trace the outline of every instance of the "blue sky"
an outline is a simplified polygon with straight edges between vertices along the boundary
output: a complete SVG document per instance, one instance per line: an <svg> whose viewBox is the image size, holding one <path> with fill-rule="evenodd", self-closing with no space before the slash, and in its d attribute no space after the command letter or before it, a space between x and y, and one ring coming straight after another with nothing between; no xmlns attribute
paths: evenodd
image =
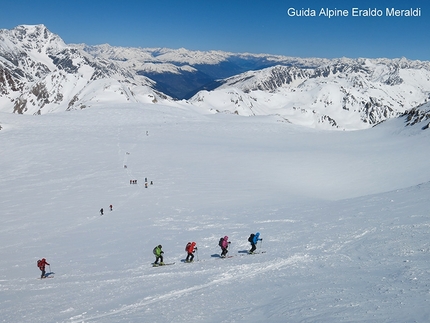
<svg viewBox="0 0 430 323"><path fill-rule="evenodd" d="M236 52L264 53L303 57L385 57L392 58L405 56L410 59L430 60L430 2L425 0L395 1L357 1L316 1L220 0L216 1L204 0L125 0L121 1L77 0L64 1L40 0L15 0L2 3L0 13L0 29L10 29L21 24L45 24L48 29L57 34L67 43L84 43L92 45L107 43L116 46L185 48L195 50L220 50ZM386 17L385 12L386 8L405 9L420 8L421 17ZM352 8L365 9L379 9L383 11L383 17L352 17ZM310 8L316 11L317 17L293 17L286 14L289 7L297 10ZM331 18L319 16L321 8L340 9L348 11L348 16Z"/></svg>

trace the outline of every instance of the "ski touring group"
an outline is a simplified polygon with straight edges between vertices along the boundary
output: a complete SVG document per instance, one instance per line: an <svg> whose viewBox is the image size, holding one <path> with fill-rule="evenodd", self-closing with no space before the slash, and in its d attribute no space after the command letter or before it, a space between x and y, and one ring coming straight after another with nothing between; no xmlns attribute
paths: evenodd
<svg viewBox="0 0 430 323"><path fill-rule="evenodd" d="M155 267L167 265L171 265L175 264L174 262L170 263L164 263L164 251L162 250L162 246L161 244L154 247L153 252L156 260L151 264ZM45 258L43 258L37 261L37 266L41 272L41 279L54 277L49 264ZM188 263L192 263L195 257L195 253L198 252L197 244L193 241L194 242L188 242L185 247L186 257L182 262ZM219 239L218 245L221 249L220 258L232 257L227 255L229 251L228 249L231 243L232 242L228 240L228 236L224 236ZM256 252L258 241L262 242L263 238L260 238L260 233L256 232L255 234L253 233L249 235L248 241L251 245L251 249L246 253L251 254L257 253ZM46 272L46 266L49 266L49 272ZM198 255L197 253L197 261L198 259Z"/></svg>
<svg viewBox="0 0 430 323"><path fill-rule="evenodd" d="M153 253L155 257L155 261L151 264L155 267L166 265L171 265L175 263L164 263L164 252L162 249L162 245L158 245L153 249ZM189 263L194 262L195 254L198 250L196 242L188 242L185 247L186 257L182 262ZM218 245L221 249L220 258L233 257L227 255L229 251L228 249L231 243L228 239L228 235L220 238ZM251 249L246 253L251 254L257 253L256 252L258 242L264 240L260 236L259 232L254 233L250 234L248 241L251 245ZM197 261L198 259L198 252L197 254Z"/></svg>
<svg viewBox="0 0 430 323"><path fill-rule="evenodd" d="M171 265L175 264L174 262L170 263L164 263L164 252L161 244L160 244L153 248L153 254L155 257L155 261L151 264L155 267L167 265ZM37 261L37 265L41 272L41 279L46 278L53 278L55 274L51 271L50 264L43 258ZM195 254L198 250L196 242L188 242L185 247L186 257L182 262L189 263L194 262ZM222 258L233 257L231 256L227 256L229 247L231 243L228 239L228 235L220 238L218 245L221 249L221 253L216 257ZM249 251L242 251L245 253L252 254L256 253L257 246L258 242L263 240L260 236L259 232L254 233L249 235L248 242L250 243L251 247ZM102 207L99 212L102 217L104 214L104 210ZM148 188L148 180L149 179L145 178L145 187ZM137 184L137 180L130 180L130 184ZM108 210L113 211L113 206L111 203ZM49 273L46 272L46 266L49 266ZM124 169L128 168L124 162ZM153 181L150 181L150 185L153 185ZM126 152L126 156L130 154L129 152ZM198 253L197 254L197 260L199 260Z"/></svg>

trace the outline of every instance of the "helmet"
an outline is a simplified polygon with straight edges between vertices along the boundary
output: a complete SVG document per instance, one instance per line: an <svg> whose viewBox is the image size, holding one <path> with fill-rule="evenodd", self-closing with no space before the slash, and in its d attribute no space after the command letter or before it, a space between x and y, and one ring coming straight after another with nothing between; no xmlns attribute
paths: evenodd
<svg viewBox="0 0 430 323"><path fill-rule="evenodd" d="M46 261L46 259L44 258L42 258L42 261Z"/></svg>
<svg viewBox="0 0 430 323"><path fill-rule="evenodd" d="M163 245L158 245L158 249L159 247L161 250L162 246Z"/></svg>
<svg viewBox="0 0 430 323"><path fill-rule="evenodd" d="M224 240L228 240L228 236L226 236L225 235Z"/></svg>

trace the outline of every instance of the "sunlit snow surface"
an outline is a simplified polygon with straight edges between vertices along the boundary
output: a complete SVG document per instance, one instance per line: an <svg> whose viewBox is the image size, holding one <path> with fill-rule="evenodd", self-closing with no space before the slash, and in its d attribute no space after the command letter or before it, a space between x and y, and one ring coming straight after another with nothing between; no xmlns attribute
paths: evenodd
<svg viewBox="0 0 430 323"><path fill-rule="evenodd" d="M405 128L402 119L389 121L375 128L351 132L311 130L284 122L278 117L243 117L219 114L201 114L183 107L142 104L95 107L86 110L37 116L0 114L0 220L0 257L4 266L0 276L0 322L398 322L426 322L430 320L430 241L430 204L429 132L418 126ZM151 267L153 246L163 244L166 261L176 265L157 268ZM240 252L249 249L248 235L260 231L263 242L257 248L267 252L251 256ZM211 256L219 253L218 239L225 234L232 242L229 254L236 257L221 259ZM42 280L35 261L44 256L56 278ZM187 241L197 241L196 263L183 264ZM145 178L154 183L145 187ZM138 180L138 185L130 184L132 179ZM98 213L103 206L104 217Z"/></svg>

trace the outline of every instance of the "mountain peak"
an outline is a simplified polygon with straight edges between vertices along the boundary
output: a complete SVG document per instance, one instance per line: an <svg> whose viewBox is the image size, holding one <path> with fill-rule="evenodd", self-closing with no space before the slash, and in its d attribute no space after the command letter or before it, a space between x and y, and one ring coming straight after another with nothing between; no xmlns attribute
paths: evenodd
<svg viewBox="0 0 430 323"><path fill-rule="evenodd" d="M143 76L132 74L112 61L95 58L77 47L66 45L62 39L48 30L44 24L38 25L22 25L10 30L0 30L0 87L1 101L0 110L9 112L38 114L55 111L60 111L85 108L109 95L112 100L136 102L136 96L151 102L157 101L157 96L152 88L154 82Z"/></svg>
<svg viewBox="0 0 430 323"><path fill-rule="evenodd" d="M57 35L48 30L46 26L42 24L37 25L20 25L10 30L4 29L0 30L0 36L4 43L8 44L7 48L8 47L19 47L27 49L56 48L57 49L65 48L67 47L63 40ZM0 43L0 48L5 46L1 43Z"/></svg>

